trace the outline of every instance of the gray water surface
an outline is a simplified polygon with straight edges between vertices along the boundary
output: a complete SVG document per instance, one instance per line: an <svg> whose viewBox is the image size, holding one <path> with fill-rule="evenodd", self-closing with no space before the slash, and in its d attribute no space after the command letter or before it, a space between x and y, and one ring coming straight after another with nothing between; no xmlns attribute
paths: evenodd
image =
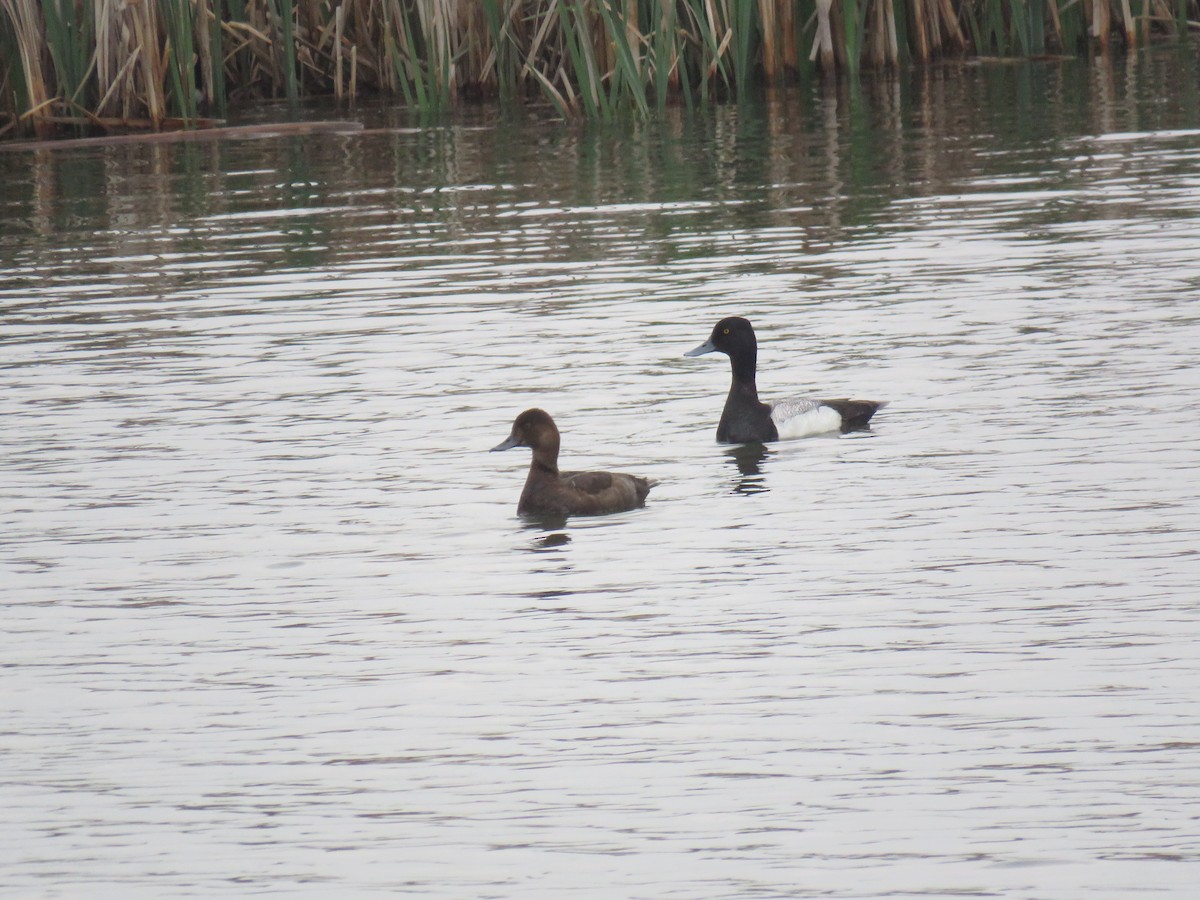
<svg viewBox="0 0 1200 900"><path fill-rule="evenodd" d="M1200 652L1200 441L1200 102L1195 55L1168 51L1126 64L953 67L896 82L794 90L761 107L724 107L602 128L472 110L423 126L382 108L338 112L365 120L363 134L0 153L0 512L3 618L0 628L0 892L17 897L333 896L1190 898L1200 882ZM747 315L758 327L761 393L889 399L872 432L734 449L713 442L729 374L725 357L681 358L725 314ZM660 479L645 510L566 522L521 521L514 513L529 453L488 454L521 410L536 404L558 419L565 466L624 470Z"/></svg>

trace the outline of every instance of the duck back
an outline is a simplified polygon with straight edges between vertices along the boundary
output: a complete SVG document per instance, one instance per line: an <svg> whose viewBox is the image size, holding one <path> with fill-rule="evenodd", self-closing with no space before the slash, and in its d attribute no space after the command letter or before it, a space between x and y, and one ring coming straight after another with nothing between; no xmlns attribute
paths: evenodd
<svg viewBox="0 0 1200 900"><path fill-rule="evenodd" d="M646 478L626 474L599 471L579 472L562 472L552 475L531 468L518 505L518 514L557 515L594 515L631 510L642 506L654 482Z"/></svg>

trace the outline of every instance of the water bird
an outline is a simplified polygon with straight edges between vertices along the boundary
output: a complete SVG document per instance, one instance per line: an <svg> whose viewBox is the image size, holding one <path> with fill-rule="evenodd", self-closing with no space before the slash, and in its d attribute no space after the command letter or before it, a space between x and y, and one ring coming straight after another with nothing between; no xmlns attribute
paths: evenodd
<svg viewBox="0 0 1200 900"><path fill-rule="evenodd" d="M517 508L519 515L591 515L612 513L642 507L651 488L656 482L647 478L625 474L600 471L582 472L560 472L557 463L560 446L560 434L551 416L542 409L531 407L517 416L507 439L491 449L493 453L520 446L530 447L532 451L530 468Z"/></svg>
<svg viewBox="0 0 1200 900"><path fill-rule="evenodd" d="M789 398L770 404L759 401L756 384L757 340L751 323L743 317L727 317L717 323L708 340L683 356L694 357L717 351L727 354L731 362L732 382L717 430L717 441L723 443L765 442L839 431L869 430L869 421L876 411L886 405L886 401L834 399Z"/></svg>

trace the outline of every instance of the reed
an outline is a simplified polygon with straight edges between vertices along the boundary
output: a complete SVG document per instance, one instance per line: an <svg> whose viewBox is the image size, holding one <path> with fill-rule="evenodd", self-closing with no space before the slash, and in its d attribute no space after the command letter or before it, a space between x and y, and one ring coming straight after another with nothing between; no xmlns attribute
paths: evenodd
<svg viewBox="0 0 1200 900"><path fill-rule="evenodd" d="M91 17L81 15L82 11L72 0L46 0L41 4L44 22L46 46L52 61L57 85L67 104L76 105L85 103L91 64L91 50L94 45Z"/></svg>
<svg viewBox="0 0 1200 900"><path fill-rule="evenodd" d="M50 92L43 63L44 37L44 24L38 4L29 0L0 0L0 7L7 16L6 29L9 39L5 42L16 47L14 57L6 57L4 68L5 81L11 80L21 88L21 94L14 93L13 98L17 106L9 113L15 115L19 111L21 120L28 121L39 136L48 136L52 130L48 110L53 98ZM12 71L19 65L19 71Z"/></svg>
<svg viewBox="0 0 1200 900"><path fill-rule="evenodd" d="M168 94L177 116L187 121L197 118L195 67L192 62L195 57L193 7L190 0L162 0L160 6L163 13L166 36L166 46L163 56L168 59L168 68L171 89Z"/></svg>
<svg viewBox="0 0 1200 900"><path fill-rule="evenodd" d="M947 56L1033 56L1116 51L1162 35L1183 35L1200 17L1200 0L139 0L0 0L0 129L49 134L64 120L101 127L163 126L169 116L189 122L224 109L232 99L323 95L349 100L366 91L397 96L416 109L438 110L464 98L500 97L510 102L541 97L565 115L609 118L678 102L688 106L747 95L762 86L808 76L919 64Z"/></svg>

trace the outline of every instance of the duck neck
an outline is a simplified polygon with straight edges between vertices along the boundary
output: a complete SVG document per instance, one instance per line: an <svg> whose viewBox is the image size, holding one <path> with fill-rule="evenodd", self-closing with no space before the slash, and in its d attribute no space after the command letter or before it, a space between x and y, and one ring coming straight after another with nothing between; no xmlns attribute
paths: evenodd
<svg viewBox="0 0 1200 900"><path fill-rule="evenodd" d="M756 349L752 348L747 352L730 357L732 372L732 379L731 392L736 392L757 400L756 375Z"/></svg>
<svg viewBox="0 0 1200 900"><path fill-rule="evenodd" d="M557 459L559 452L559 439L556 433L555 435L545 435L533 449L531 465L531 474L535 472L552 477L557 477L559 473L557 465Z"/></svg>

